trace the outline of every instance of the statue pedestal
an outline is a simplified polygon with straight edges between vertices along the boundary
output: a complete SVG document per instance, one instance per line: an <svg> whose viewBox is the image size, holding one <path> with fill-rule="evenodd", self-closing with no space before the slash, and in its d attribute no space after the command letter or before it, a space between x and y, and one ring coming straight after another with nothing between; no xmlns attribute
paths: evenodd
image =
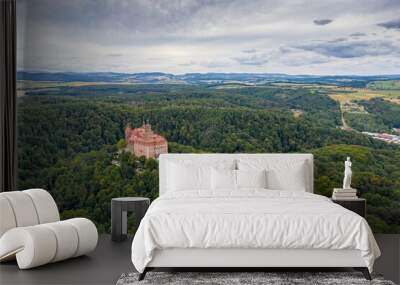
<svg viewBox="0 0 400 285"><path fill-rule="evenodd" d="M344 199L357 199L357 189L351 188L352 189L334 188L332 196L332 199L339 199L337 200Z"/></svg>
<svg viewBox="0 0 400 285"><path fill-rule="evenodd" d="M346 188L348 189L340 188L334 188L334 192L347 192L351 193L353 192L357 193L357 189L353 188Z"/></svg>

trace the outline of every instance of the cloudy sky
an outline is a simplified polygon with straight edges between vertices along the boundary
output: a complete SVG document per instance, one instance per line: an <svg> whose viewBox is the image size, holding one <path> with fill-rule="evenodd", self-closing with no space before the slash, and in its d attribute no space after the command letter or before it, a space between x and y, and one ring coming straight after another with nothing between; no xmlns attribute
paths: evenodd
<svg viewBox="0 0 400 285"><path fill-rule="evenodd" d="M146 72L158 71L178 74L192 72L249 72L303 74L400 74L400 0L225 0L219 1L201 0L17 0L18 26L18 66L19 70Z"/></svg>

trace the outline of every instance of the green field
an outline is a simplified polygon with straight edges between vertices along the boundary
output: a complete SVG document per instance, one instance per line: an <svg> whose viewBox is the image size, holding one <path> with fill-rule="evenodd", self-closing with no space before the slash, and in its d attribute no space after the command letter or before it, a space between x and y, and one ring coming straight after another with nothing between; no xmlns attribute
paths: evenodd
<svg viewBox="0 0 400 285"><path fill-rule="evenodd" d="M375 90L400 90L400 80L388 80L386 81L374 81L367 84L367 88Z"/></svg>

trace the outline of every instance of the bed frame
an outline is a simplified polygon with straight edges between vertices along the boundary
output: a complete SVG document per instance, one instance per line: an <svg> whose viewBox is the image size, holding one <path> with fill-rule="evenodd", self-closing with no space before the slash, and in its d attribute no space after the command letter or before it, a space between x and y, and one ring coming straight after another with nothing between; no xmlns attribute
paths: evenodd
<svg viewBox="0 0 400 285"><path fill-rule="evenodd" d="M242 271L258 269L284 268L290 271L290 268L352 268L363 273L364 277L368 280L372 279L359 250L340 250L318 249L265 249L231 248L217 249L213 248L205 249L183 248L169 248L171 249L156 250L152 260L145 269L139 276L139 280L143 280L147 272L159 268L183 268L187 269L198 268L228 268L237 271ZM167 167L168 161L180 160L201 161L208 161L226 159L255 158L260 159L283 159L302 160L306 162L307 170L308 186L305 191L313 193L313 158L312 154L161 154L159 162L159 182L160 196L166 192L167 178Z"/></svg>
<svg viewBox="0 0 400 285"><path fill-rule="evenodd" d="M229 268L235 271L244 271L258 269L284 268L288 271L297 268L343 268L352 268L363 273L364 277L368 280L372 279L359 250L330 250L308 249L239 249L235 248L219 249L192 249L170 248L172 249L156 250L154 253L153 259L139 276L139 280L143 280L147 272L157 268L208 268Z"/></svg>

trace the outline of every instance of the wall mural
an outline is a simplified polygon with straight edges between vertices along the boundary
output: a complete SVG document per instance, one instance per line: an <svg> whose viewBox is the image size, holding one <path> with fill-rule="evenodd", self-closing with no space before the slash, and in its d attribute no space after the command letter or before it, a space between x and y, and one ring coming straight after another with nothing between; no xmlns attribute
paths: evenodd
<svg viewBox="0 0 400 285"><path fill-rule="evenodd" d="M315 155L315 192L330 197L334 188L341 187L343 182L344 160L350 155L352 162L352 186L358 189L358 195L368 200L368 221L375 232L400 233L400 55L399 4L386 5L386 1L369 2L360 5L353 1L312 1L305 5L291 1L205 1L47 0L18 0L18 135L19 157L18 188L47 188L55 198L64 218L79 216L89 218L96 222L100 232L110 231L110 199L119 196L145 196L155 200L158 194L158 158L159 153L238 152L258 153L271 152L309 152Z"/></svg>

